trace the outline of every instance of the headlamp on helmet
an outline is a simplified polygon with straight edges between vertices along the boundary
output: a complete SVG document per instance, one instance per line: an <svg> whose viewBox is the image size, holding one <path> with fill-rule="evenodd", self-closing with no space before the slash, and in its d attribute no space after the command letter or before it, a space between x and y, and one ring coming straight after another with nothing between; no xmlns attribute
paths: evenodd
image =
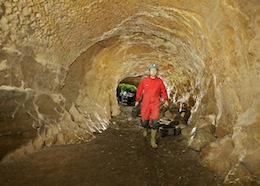
<svg viewBox="0 0 260 186"><path fill-rule="evenodd" d="M150 69L154 68L158 70L158 66L155 64L150 64L149 69Z"/></svg>

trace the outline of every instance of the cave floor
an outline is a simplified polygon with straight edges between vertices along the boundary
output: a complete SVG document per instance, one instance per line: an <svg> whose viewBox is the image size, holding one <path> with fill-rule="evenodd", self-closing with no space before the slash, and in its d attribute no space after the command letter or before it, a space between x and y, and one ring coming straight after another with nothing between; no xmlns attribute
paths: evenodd
<svg viewBox="0 0 260 186"><path fill-rule="evenodd" d="M138 125L139 119L131 119L131 107L127 106L121 106L123 111L121 115L112 119L112 124L106 131L100 134L96 134L96 138L86 144L59 146L43 149L39 152L31 154L12 162L0 164L0 186L22 186L61 185L65 186L70 185L76 186L80 185L97 186L146 186L160 185L169 186L182 186L186 185L197 186L221 186L223 181L221 177L200 165L199 160L199 153L188 148L185 141L181 135L177 136L167 136L159 140L159 149L151 149L149 142L149 134L145 139L142 135L142 130Z"/></svg>

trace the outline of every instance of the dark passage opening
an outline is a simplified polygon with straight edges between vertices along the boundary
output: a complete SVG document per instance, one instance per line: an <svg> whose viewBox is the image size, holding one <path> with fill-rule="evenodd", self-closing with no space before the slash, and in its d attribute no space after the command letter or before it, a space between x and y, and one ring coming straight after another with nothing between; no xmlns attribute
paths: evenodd
<svg viewBox="0 0 260 186"><path fill-rule="evenodd" d="M119 104L124 105L134 106L135 102L135 99L137 87L139 83L139 80L136 81L135 78L127 78L123 80L118 84L116 92L117 100Z"/></svg>

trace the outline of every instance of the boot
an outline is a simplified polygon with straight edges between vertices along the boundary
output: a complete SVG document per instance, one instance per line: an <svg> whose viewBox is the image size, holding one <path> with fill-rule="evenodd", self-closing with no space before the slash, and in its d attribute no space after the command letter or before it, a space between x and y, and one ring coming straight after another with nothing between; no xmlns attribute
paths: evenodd
<svg viewBox="0 0 260 186"><path fill-rule="evenodd" d="M148 128L143 128L143 137L146 137L148 133Z"/></svg>
<svg viewBox="0 0 260 186"><path fill-rule="evenodd" d="M156 139L157 129L151 129L151 144L152 148L157 148L158 146L156 143Z"/></svg>

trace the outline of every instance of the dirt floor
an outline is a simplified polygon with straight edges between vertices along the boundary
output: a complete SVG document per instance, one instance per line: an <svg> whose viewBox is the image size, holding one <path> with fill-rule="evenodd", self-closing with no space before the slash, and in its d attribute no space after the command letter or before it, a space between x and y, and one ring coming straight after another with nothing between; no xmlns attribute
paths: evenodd
<svg viewBox="0 0 260 186"><path fill-rule="evenodd" d="M28 155L25 157L10 163L5 163L0 165L0 185L3 186L64 186L79 186L83 185L94 186L174 186L221 186L223 181L221 177L200 165L199 160L199 153L186 147L186 143L181 135L175 136L169 136L159 139L159 149L151 149L149 136L145 138L142 135L142 130L138 125L140 119L131 119L131 107L126 106L122 106L122 115L112 119L111 127L101 134L96 134L96 138L85 144L76 145L58 146L50 148L43 148L40 152Z"/></svg>

